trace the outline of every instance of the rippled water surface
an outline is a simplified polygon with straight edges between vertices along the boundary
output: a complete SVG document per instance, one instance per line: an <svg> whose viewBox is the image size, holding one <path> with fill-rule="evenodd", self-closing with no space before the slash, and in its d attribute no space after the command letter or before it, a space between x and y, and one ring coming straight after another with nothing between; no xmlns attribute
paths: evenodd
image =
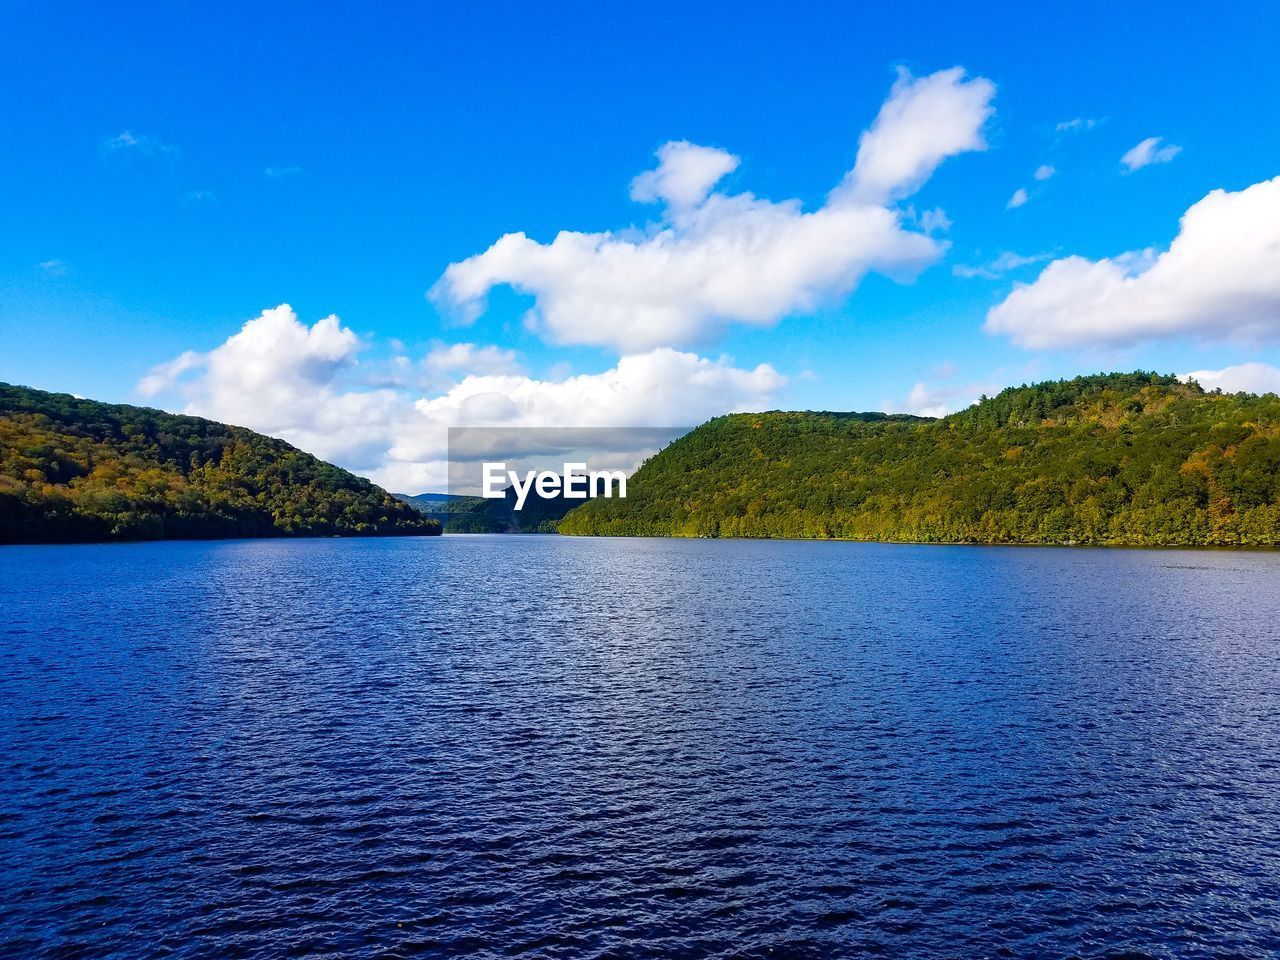
<svg viewBox="0 0 1280 960"><path fill-rule="evenodd" d="M1274 553L951 548L818 543L661 541L457 536L444 539L153 544L0 549L0 956L236 956L707 957L1273 956L1280 945L1280 555Z"/></svg>

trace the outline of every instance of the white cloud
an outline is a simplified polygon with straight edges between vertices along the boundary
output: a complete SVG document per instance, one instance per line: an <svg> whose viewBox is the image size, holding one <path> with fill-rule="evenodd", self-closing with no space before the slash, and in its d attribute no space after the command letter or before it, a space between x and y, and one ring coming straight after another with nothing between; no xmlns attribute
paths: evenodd
<svg viewBox="0 0 1280 960"><path fill-rule="evenodd" d="M1022 188L1018 188L1011 197L1007 204L1007 209L1015 209L1022 206L1027 203L1029 199L1029 195L1026 189Z"/></svg>
<svg viewBox="0 0 1280 960"><path fill-rule="evenodd" d="M65 262L57 259L51 259L39 263L38 268L50 277L63 277L68 274L69 268Z"/></svg>
<svg viewBox="0 0 1280 960"><path fill-rule="evenodd" d="M1280 394L1280 368L1259 362L1251 362L1231 366L1218 370L1204 370L1196 371L1183 375L1182 380L1195 380L1206 390L1220 389L1226 393L1245 392L1258 394L1271 393Z"/></svg>
<svg viewBox="0 0 1280 960"><path fill-rule="evenodd" d="M431 393L445 391L469 375L520 375L524 372L516 351L492 345L434 342L428 352L416 361L406 355L406 347L401 341L393 339L386 343L395 352L386 368L373 364L360 379L366 386L387 387Z"/></svg>
<svg viewBox="0 0 1280 960"><path fill-rule="evenodd" d="M263 170L264 176L270 179L277 179L295 176L302 172L302 168L298 166L268 166Z"/></svg>
<svg viewBox="0 0 1280 960"><path fill-rule="evenodd" d="M906 399L903 403L887 405L895 411L909 413L919 416L940 418L969 406L985 393L993 393L997 390L989 385L971 383L950 385L936 384L920 381L913 386Z"/></svg>
<svg viewBox="0 0 1280 960"><path fill-rule="evenodd" d="M392 390L378 390L340 393L333 388L341 371L353 365L361 346L359 338L331 315L309 327L299 322L292 308L286 304L264 312L207 355L188 352L151 370L138 385L139 392L152 397L178 387L187 401L187 412L254 429L283 438L322 457L357 456L380 439L365 431L393 410L398 400Z"/></svg>
<svg viewBox="0 0 1280 960"><path fill-rule="evenodd" d="M1011 271L1049 259L1049 254L1038 254L1026 256L1010 251L1004 251L987 263L975 265L956 264L951 271L955 276L968 279L977 278L992 280L1000 279Z"/></svg>
<svg viewBox="0 0 1280 960"><path fill-rule="evenodd" d="M473 343L458 343L454 344L436 344L421 362L426 369L439 373L452 373L463 371L473 374L512 374L521 372L515 351L491 345L479 346Z"/></svg>
<svg viewBox="0 0 1280 960"><path fill-rule="evenodd" d="M650 352L621 357L615 366L600 373L571 376L562 380L536 379L524 376L491 374L469 376L441 395L418 398L389 430L391 443L367 473L374 481L399 489L428 489L441 486L448 427L467 426L537 427L620 427L692 425L725 412L767 409L787 380L766 363L747 370L734 367L727 358L709 359L661 347Z"/></svg>
<svg viewBox="0 0 1280 960"><path fill-rule="evenodd" d="M1046 181L1056 174L1056 168L1050 165L1045 164L1038 167L1034 174L1035 181Z"/></svg>
<svg viewBox="0 0 1280 960"><path fill-rule="evenodd" d="M1150 137L1140 142L1123 155L1120 162L1128 171L1132 172L1149 165L1169 162L1179 154L1182 148L1176 145L1170 144L1161 145L1161 137Z"/></svg>
<svg viewBox="0 0 1280 960"><path fill-rule="evenodd" d="M663 145L656 153L659 160L659 168L638 175L632 182L630 195L633 200L648 203L661 201L673 208L682 208L695 206L705 200L712 187L722 178L737 168L740 162L740 158L719 149L696 145L685 141L673 141Z"/></svg>
<svg viewBox="0 0 1280 960"><path fill-rule="evenodd" d="M1057 124L1055 129L1060 133L1073 133L1086 131L1094 128L1098 123L1097 119L1078 117L1071 120L1061 122Z"/></svg>
<svg viewBox="0 0 1280 960"><path fill-rule="evenodd" d="M431 292L438 305L457 310L465 321L481 314L489 290L505 284L536 298L527 324L553 343L607 346L625 353L706 342L731 322L768 327L785 315L849 293L869 270L909 278L941 256L947 244L905 227L905 214L887 204L916 190L946 156L985 148L981 130L990 115L994 86L984 78L966 80L957 67L919 79L902 72L873 125L862 137L855 166L817 211L804 212L798 199L774 203L747 193L708 192L723 175L736 167L738 158L722 151L678 141L659 149L659 167L633 181L633 197L665 201L662 220L643 229L589 234L564 230L546 245L517 232L502 237L486 251L449 267Z"/></svg>
<svg viewBox="0 0 1280 960"><path fill-rule="evenodd" d="M922 380L916 383L911 390L906 400L904 412L912 413L918 416L941 417L952 411L952 407L949 401L950 394L931 386Z"/></svg>
<svg viewBox="0 0 1280 960"><path fill-rule="evenodd" d="M446 481L447 428L459 426L542 427L613 427L691 425L727 411L767 408L787 380L766 363L751 369L736 368L726 357L714 360L665 348L625 357L603 372L549 381L501 371L515 361L510 351L470 344L435 347L423 361L443 372L457 372L469 360L491 372L470 373L433 396L399 386L367 388L355 385L354 366L363 344L333 315L307 327L286 304L247 322L241 330L209 353L189 352L150 371L137 388L148 397L171 392L184 399L186 412L248 427L281 438L396 490L442 489Z"/></svg>
<svg viewBox="0 0 1280 960"><path fill-rule="evenodd" d="M144 396L150 398L175 388L187 372L200 367L205 363L205 355L197 352L188 350L172 360L152 367L136 386L137 392Z"/></svg>
<svg viewBox="0 0 1280 960"><path fill-rule="evenodd" d="M937 232L947 232L953 223L941 207L937 207L923 212L914 218L921 229L930 234ZM908 213L914 215L914 208L909 208Z"/></svg>
<svg viewBox="0 0 1280 960"><path fill-rule="evenodd" d="M218 198L214 192L206 189L199 189L189 191L183 196L182 205L187 206L204 203L212 203L217 202Z"/></svg>
<svg viewBox="0 0 1280 960"><path fill-rule="evenodd" d="M963 68L956 67L917 79L903 68L871 128L862 135L854 168L833 194L876 205L912 194L927 180L944 159L965 152L986 150L983 128L994 111L991 102L995 93L994 84L982 77L965 81Z"/></svg>
<svg viewBox="0 0 1280 960"><path fill-rule="evenodd" d="M748 370L734 367L726 357L714 360L664 347L649 352L621 357L615 366L601 373L576 375L557 382L510 375L472 375L441 396L416 400L415 410L442 424L477 426L529 426L626 427L694 423L718 413L761 408L787 382L767 363Z"/></svg>
<svg viewBox="0 0 1280 960"><path fill-rule="evenodd" d="M1009 336L1021 346L1037 349L1099 344L1125 344L1147 339L1186 336L1208 341L1268 342L1280 338L1280 180L1279 176L1234 193L1216 189L1191 207L1182 218L1180 231L1166 252L1149 249L1095 261L1073 256L1051 262L1034 282L1017 288L987 314L986 331Z"/></svg>

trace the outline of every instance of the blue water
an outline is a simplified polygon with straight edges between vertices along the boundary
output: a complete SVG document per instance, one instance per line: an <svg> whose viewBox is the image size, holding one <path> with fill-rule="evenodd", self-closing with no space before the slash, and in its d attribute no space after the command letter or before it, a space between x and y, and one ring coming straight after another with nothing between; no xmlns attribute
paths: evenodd
<svg viewBox="0 0 1280 960"><path fill-rule="evenodd" d="M1280 553L951 548L820 543L663 541L457 536L434 539L152 544L0 549L0 955L7 957L845 957L1273 956L1280 943Z"/></svg>

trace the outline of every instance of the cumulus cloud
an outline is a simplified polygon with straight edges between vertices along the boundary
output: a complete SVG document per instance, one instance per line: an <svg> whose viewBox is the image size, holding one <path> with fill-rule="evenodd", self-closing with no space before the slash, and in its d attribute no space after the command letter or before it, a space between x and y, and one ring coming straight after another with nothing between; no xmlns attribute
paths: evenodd
<svg viewBox="0 0 1280 960"><path fill-rule="evenodd" d="M650 352L621 357L615 366L600 373L574 375L562 380L535 379L526 376L491 374L469 376L442 394L417 398L389 430L391 442L367 474L384 485L412 490L438 487L443 479L448 426L540 427L596 427L607 428L695 424L723 412L766 409L787 381L767 363L748 369L736 368L727 358L711 359L662 347Z"/></svg>
<svg viewBox="0 0 1280 960"><path fill-rule="evenodd" d="M205 363L205 355L189 349L172 360L154 366L141 378L136 386L136 391L144 397L150 398L175 388L187 372L200 367Z"/></svg>
<svg viewBox="0 0 1280 960"><path fill-rule="evenodd" d="M855 165L818 209L806 213L798 200L774 202L746 193L715 192L715 183L738 166L738 158L724 151L680 141L658 150L658 167L633 180L632 197L664 204L660 220L642 229L597 233L564 231L544 245L521 233L506 234L484 252L450 266L431 291L436 303L470 321L483 312L489 290L506 284L535 298L529 325L552 343L605 346L627 353L706 342L731 322L768 327L790 312L811 309L823 301L850 293L869 270L907 279L942 256L946 243L910 228L910 219L890 204L913 193L947 156L986 148L981 131L992 112L993 84L982 78L966 79L959 67L917 79L903 71L874 122L862 136Z"/></svg>
<svg viewBox="0 0 1280 960"><path fill-rule="evenodd" d="M1050 165L1045 164L1038 167L1034 174L1035 181L1045 181L1051 178L1056 172L1056 168Z"/></svg>
<svg viewBox="0 0 1280 960"><path fill-rule="evenodd" d="M768 401L786 382L768 363L749 370L734 367L727 358L710 359L668 348L659 348L649 352L621 357L615 366L601 373L575 375L557 382L510 375L472 375L442 396L417 400L415 409L442 420L464 425L586 426L597 427L684 423L720 412L757 408Z"/></svg>
<svg viewBox="0 0 1280 960"><path fill-rule="evenodd" d="M264 312L214 350L204 354L188 351L169 363L153 368L138 384L139 392L152 397L175 388L187 399L187 412L251 428L282 438L322 457L343 456L361 458L379 443L377 438L364 432L391 413L398 400L392 390L340 392L335 389L339 373L354 364L361 345L359 338L332 314L309 327L301 323L287 303Z"/></svg>
<svg viewBox="0 0 1280 960"><path fill-rule="evenodd" d="M952 411L952 393L945 388L940 389L920 380L913 386L905 402L904 411L918 416L941 417Z"/></svg>
<svg viewBox="0 0 1280 960"><path fill-rule="evenodd" d="M1167 163L1173 159L1180 153L1182 148L1176 145L1170 144L1161 145L1163 139L1159 137L1150 137L1140 142L1125 153L1120 161L1129 173L1153 164Z"/></svg>
<svg viewBox="0 0 1280 960"><path fill-rule="evenodd" d="M889 405L894 411L909 413L919 416L940 418L969 406L985 393L996 393L998 388L989 385L969 383L965 384L931 384L925 381L915 383L904 402Z"/></svg>
<svg viewBox="0 0 1280 960"><path fill-rule="evenodd" d="M719 149L696 145L685 141L672 141L660 147L656 154L659 160L659 168L638 175L632 182L630 195L633 200L646 203L662 201L675 209L694 206L705 200L712 187L723 177L737 168L740 162L740 158Z"/></svg>
<svg viewBox="0 0 1280 960"><path fill-rule="evenodd" d="M1280 367L1258 362L1250 362L1231 366L1218 370L1199 370L1184 375L1182 379L1196 381L1206 390L1220 389L1226 393L1245 392L1258 394L1273 393L1280 394Z"/></svg>
<svg viewBox="0 0 1280 960"><path fill-rule="evenodd" d="M994 84L984 78L965 80L963 68L956 67L917 79L903 68L871 128L862 134L854 169L849 172L832 198L847 197L874 204L913 194L931 175L945 158L962 153L987 149L982 130L993 112Z"/></svg>
<svg viewBox="0 0 1280 960"><path fill-rule="evenodd" d="M1180 232L1166 251L1148 249L1094 261L1076 255L1051 262L1033 283L1017 287L987 315L986 331L1006 335L1023 347L1037 349L1099 344L1124 344L1153 338L1192 337L1207 341L1269 342L1280 338L1280 180L1279 176L1234 193L1216 189L1192 206L1182 217Z"/></svg>
<svg viewBox="0 0 1280 960"><path fill-rule="evenodd" d="M1018 188L1011 197L1007 204L1007 209L1015 209L1020 207L1027 203L1029 199L1029 195L1027 190L1023 188Z"/></svg>
<svg viewBox="0 0 1280 960"><path fill-rule="evenodd" d="M248 321L241 330L209 353L189 352L150 371L137 386L147 397L170 393L184 399L186 412L246 426L285 440L399 491L442 489L446 481L447 428L462 426L531 427L623 427L691 425L723 412L767 408L787 380L766 363L751 369L736 368L727 358L711 359L665 348L623 357L610 370L556 380L532 378L512 371L516 360L510 351L470 344L436 346L422 362L442 372L456 372L471 364L490 372L469 372L445 389L430 395L401 386L361 386L354 367L365 344L333 315L307 327L286 304Z"/></svg>

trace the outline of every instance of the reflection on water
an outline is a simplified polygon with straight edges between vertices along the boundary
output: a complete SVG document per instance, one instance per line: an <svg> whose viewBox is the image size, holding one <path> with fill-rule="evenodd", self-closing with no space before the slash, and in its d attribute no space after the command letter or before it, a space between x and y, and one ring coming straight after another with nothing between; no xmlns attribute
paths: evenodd
<svg viewBox="0 0 1280 960"><path fill-rule="evenodd" d="M170 544L0 549L0 952L7 956L260 956L337 955L829 957L881 952L895 956L1268 955L1280 942L1280 553L949 548L844 544L449 537L443 539Z"/></svg>

